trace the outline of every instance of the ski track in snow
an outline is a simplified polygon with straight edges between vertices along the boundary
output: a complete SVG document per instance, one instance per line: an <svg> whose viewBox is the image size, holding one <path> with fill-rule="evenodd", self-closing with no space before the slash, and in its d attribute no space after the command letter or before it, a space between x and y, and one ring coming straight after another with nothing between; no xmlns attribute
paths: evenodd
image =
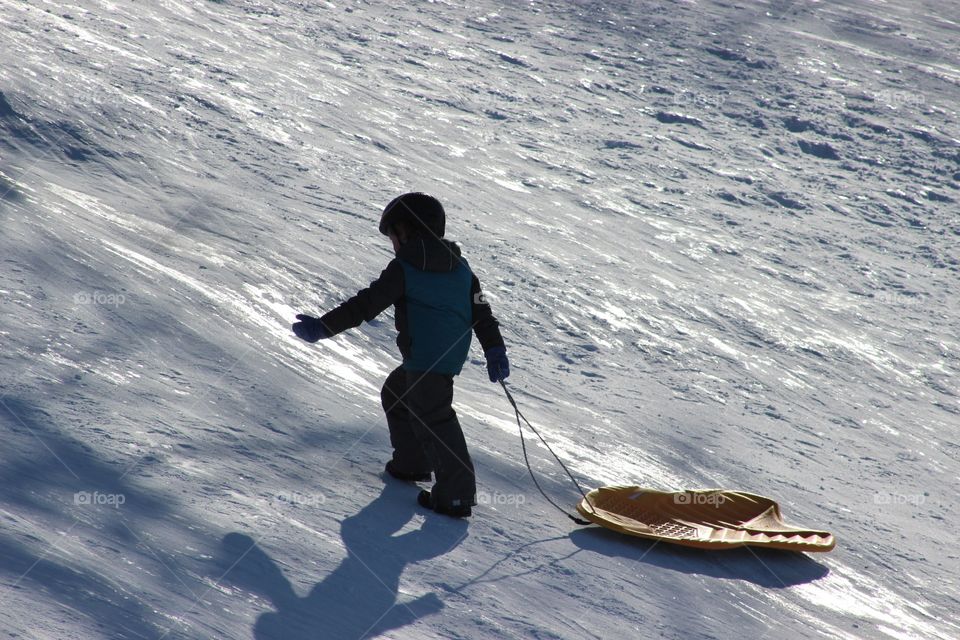
<svg viewBox="0 0 960 640"><path fill-rule="evenodd" d="M0 210L3 214L0 417L6 442L0 467L0 628L14 638L501 638L959 637L958 553L948 535L957 528L960 312L960 140L956 9L945 3L799 2L423 3L401 8L366 2L0 2ZM836 533L839 547L826 556L740 550L715 555L570 527L537 493L524 468L510 406L486 380L477 347L457 385L456 404L478 465L481 504L469 525L417 514L413 488L379 478L388 447L378 388L396 361L390 315L333 340L306 346L288 331L295 313L325 311L371 281L391 256L375 227L383 202L412 188L434 193L448 206L450 236L461 242L502 323L514 372L510 381L523 410L586 486L634 483L660 488L731 487L777 497L788 519ZM543 488L567 505L578 497L542 446L527 442Z"/></svg>

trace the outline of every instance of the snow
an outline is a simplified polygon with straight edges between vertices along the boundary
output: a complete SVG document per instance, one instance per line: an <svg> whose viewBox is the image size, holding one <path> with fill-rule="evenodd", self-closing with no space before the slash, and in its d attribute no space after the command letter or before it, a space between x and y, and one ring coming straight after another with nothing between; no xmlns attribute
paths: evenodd
<svg viewBox="0 0 960 640"><path fill-rule="evenodd" d="M153 3L0 1L0 257L0 426L0 629L11 638L110 638L942 638L960 638L956 496L960 487L960 294L960 142L956 6L912 2L542 2L318 3L235 0ZM835 532L839 546L826 556L743 549L714 555L575 526L542 499L526 473L510 405L486 376L478 347L457 383L456 402L478 470L481 502L469 523L424 515L414 502L416 489L380 477L390 448L379 402L380 383L397 361L390 314L333 340L306 345L288 331L295 313L326 311L377 276L392 254L376 227L382 205L407 189L431 192L448 207L448 236L460 241L501 319L513 370L509 383L522 409L585 486L633 483L664 489L731 487L775 497L790 521ZM527 440L533 468L553 498L572 507L579 495L542 446Z"/></svg>

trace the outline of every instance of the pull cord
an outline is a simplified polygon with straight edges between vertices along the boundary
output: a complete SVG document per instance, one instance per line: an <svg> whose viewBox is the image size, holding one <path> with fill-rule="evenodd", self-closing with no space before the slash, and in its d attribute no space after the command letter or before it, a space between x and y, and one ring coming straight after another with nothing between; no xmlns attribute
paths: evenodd
<svg viewBox="0 0 960 640"><path fill-rule="evenodd" d="M515 412L519 431L525 464L536 487L547 501L578 525L591 525L590 521L584 520L569 513L548 496L539 483L533 471L529 461L521 419L540 440L560 465L583 497L585 502L595 514L595 511L586 494L577 481L563 462L533 425L523 415L504 381L499 381L505 392L507 397Z"/></svg>

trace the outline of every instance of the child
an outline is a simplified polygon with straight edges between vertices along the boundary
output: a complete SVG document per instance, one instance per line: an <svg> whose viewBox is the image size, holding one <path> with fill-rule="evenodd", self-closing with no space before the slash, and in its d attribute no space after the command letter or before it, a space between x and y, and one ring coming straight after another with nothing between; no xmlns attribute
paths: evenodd
<svg viewBox="0 0 960 640"><path fill-rule="evenodd" d="M381 394L394 452L385 470L396 478L412 481L429 481L433 472L436 480L431 491L421 491L417 500L422 506L452 517L470 517L476 494L474 469L457 416L452 407L454 376L459 374L467 356L474 331L484 351L491 383L505 379L509 374L509 364L499 326L481 292L480 283L454 243L444 239L445 213L440 201L424 193L407 193L392 200L383 211L379 231L391 239L396 256L371 285L319 319L301 313L292 328L296 335L309 342L329 337L373 319L389 306L394 304L398 346L404 362L386 378Z"/></svg>

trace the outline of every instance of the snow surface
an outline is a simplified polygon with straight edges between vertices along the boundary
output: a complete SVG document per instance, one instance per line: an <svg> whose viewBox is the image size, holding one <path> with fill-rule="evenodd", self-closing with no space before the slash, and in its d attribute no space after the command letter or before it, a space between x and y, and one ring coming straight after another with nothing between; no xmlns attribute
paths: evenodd
<svg viewBox="0 0 960 640"><path fill-rule="evenodd" d="M958 638L960 362L960 167L958 5L953 2L868 1L420 2L401 7L369 2L0 0L0 301L0 425L0 629L10 638ZM425 516L414 504L416 488L380 478L390 448L378 400L380 383L397 361L389 316L330 341L307 346L288 331L295 312L327 310L375 277L391 256L375 225L384 203L414 188L435 194L448 206L449 228L485 284L508 341L516 398L585 485L636 483L659 488L731 487L778 498L789 521L834 531L839 547L825 556L742 550L711 554L574 526L536 493L524 467L509 404L485 376L478 348L457 384L457 406L477 464L482 503L469 523ZM579 496L541 446L532 446L532 461L550 494L571 507Z"/></svg>

